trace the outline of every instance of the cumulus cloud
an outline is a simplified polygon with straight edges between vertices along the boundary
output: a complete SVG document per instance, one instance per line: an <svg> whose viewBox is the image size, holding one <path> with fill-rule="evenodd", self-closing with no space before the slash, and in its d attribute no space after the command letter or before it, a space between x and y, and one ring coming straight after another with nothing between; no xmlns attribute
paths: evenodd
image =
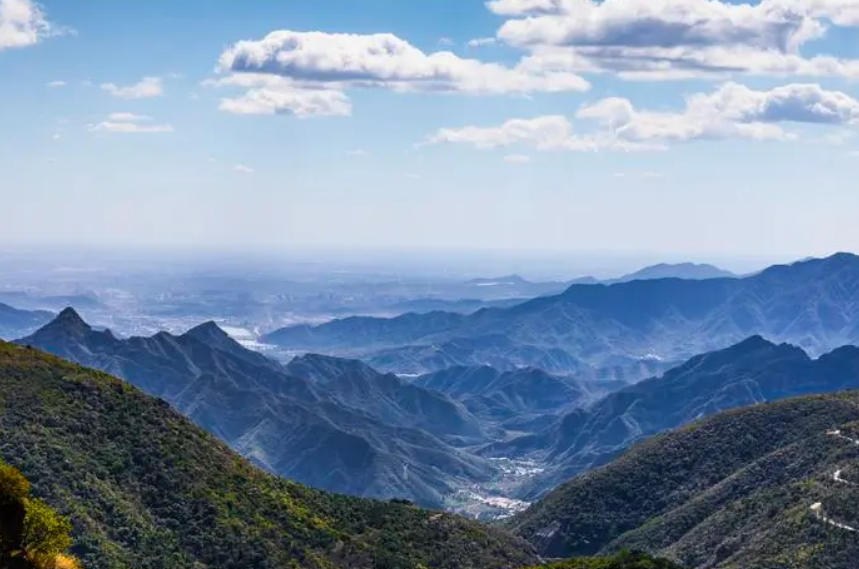
<svg viewBox="0 0 859 569"><path fill-rule="evenodd" d="M137 83L125 86L119 86L113 83L105 83L101 85L101 89L109 93L114 97L126 99L138 99L159 97L163 95L164 91L163 84L163 79L159 77L146 77Z"/></svg>
<svg viewBox="0 0 859 569"><path fill-rule="evenodd" d="M0 51L13 48L20 48L35 45L45 38L63 32L48 21L41 7L30 0L0 0Z"/></svg>
<svg viewBox="0 0 859 569"><path fill-rule="evenodd" d="M518 66L512 67L462 58L449 51L426 53L392 34L348 34L284 31L273 32L258 41L241 41L226 49L219 59L217 70L225 78L206 82L210 86L251 87L244 96L222 100L221 108L225 111L256 114L286 112L301 116L351 114L351 104L346 93L350 88L385 89L400 92L429 92L471 94L528 94L540 92L586 91L590 84L577 74L566 71L546 71Z"/></svg>
<svg viewBox="0 0 859 569"><path fill-rule="evenodd" d="M427 54L392 34L333 34L318 32L276 31L259 41L241 41L224 52L219 60L219 69L224 72L270 74L305 82L340 86L382 87L400 91L439 91L478 94L580 91L588 89L588 83L576 75L563 72L537 73L471 59L463 59L448 51Z"/></svg>
<svg viewBox="0 0 859 569"><path fill-rule="evenodd" d="M246 174L250 174L255 173L253 169L247 166L240 164L236 164L233 168L234 171L239 173Z"/></svg>
<svg viewBox="0 0 859 569"><path fill-rule="evenodd" d="M497 127L483 127L469 126L461 128L448 128L440 129L425 142L429 144L450 143L466 143L482 149L486 149L510 146L516 144L525 144L540 149L548 149L561 147L571 139L573 128L571 123L566 117L559 115L526 119L511 119Z"/></svg>
<svg viewBox="0 0 859 569"><path fill-rule="evenodd" d="M581 107L576 114L576 119L596 125L596 129L585 134L573 134L573 123L563 115L510 120L498 127L469 127L441 129L426 140L425 144L462 143L485 149L510 146L518 144L544 150L590 151L604 149L631 151L665 149L669 143L736 138L759 140L793 140L797 135L785 130L782 125L793 123L851 126L859 124L859 101L842 92L825 90L814 84L791 84L765 91L757 91L730 81L711 93L700 93L687 97L684 109L680 112L638 110L627 98L611 97Z"/></svg>
<svg viewBox="0 0 859 569"><path fill-rule="evenodd" d="M57 80L56 81L52 81L46 84L48 88L58 88L67 86L67 81Z"/></svg>
<svg viewBox="0 0 859 569"><path fill-rule="evenodd" d="M169 133L175 131L171 124L148 124L153 120L151 117L127 112L117 112L108 116L107 120L89 126L90 132L99 132L129 134L140 134Z"/></svg>
<svg viewBox="0 0 859 569"><path fill-rule="evenodd" d="M859 77L859 66L856 61L829 55L802 56L801 48L810 42L824 37L831 24L848 27L859 27L859 7L854 0L763 0L754 4L709 0L603 0L494 0L486 3L491 11L507 18L496 34L500 40L532 52L524 67L534 70L581 73L614 72L632 79L661 79L684 78L710 74L794 75Z"/></svg>
<svg viewBox="0 0 859 569"><path fill-rule="evenodd" d="M573 135L573 124L567 117L556 115L539 117L528 119L511 119L497 127L482 127L470 126L459 128L444 128L427 138L421 145L446 144L468 144L480 149L491 149L516 145L521 145L544 150L594 151L606 148L629 151L650 150L652 145L628 141L611 136L607 133L591 135Z"/></svg>
<svg viewBox="0 0 859 569"><path fill-rule="evenodd" d="M219 106L220 110L236 114L264 115L269 114L289 114L302 118L317 116L349 116L352 112L352 104L348 96L340 90L297 85L288 80L282 80L258 74L234 77L213 84L221 86L226 85L255 86L240 96L222 98Z"/></svg>

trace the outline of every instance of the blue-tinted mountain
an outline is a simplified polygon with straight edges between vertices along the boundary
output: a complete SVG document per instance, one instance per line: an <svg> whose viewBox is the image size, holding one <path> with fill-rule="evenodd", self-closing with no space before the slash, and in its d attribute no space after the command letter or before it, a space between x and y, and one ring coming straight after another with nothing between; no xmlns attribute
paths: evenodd
<svg viewBox="0 0 859 569"><path fill-rule="evenodd" d="M610 279L605 283L627 282L635 280L646 280L675 278L689 280L701 280L719 278L734 278L738 275L710 264L685 263L671 264L663 263L649 266L616 279Z"/></svg>
<svg viewBox="0 0 859 569"><path fill-rule="evenodd" d="M414 383L423 387L435 390L463 403L472 414L490 423L518 425L533 418L559 414L566 410L588 405L614 389L619 389L627 384L621 382L591 381L553 375L537 368L528 368L512 371L503 371L486 366L476 367L453 367L417 378Z"/></svg>
<svg viewBox="0 0 859 569"><path fill-rule="evenodd" d="M456 366L464 367L487 366L502 370L514 370L526 367L534 367L551 372L590 371L590 367L567 352L559 348L551 347L542 348L528 345L518 344L502 333L496 335L455 338L438 344L422 345L408 345L401 347L380 350L372 353L365 360L375 368L401 374L419 375Z"/></svg>
<svg viewBox="0 0 859 569"><path fill-rule="evenodd" d="M164 403L111 376L64 361L40 351L0 342L0 458L21 471L32 486L32 494L72 520L73 552L87 569L382 569L414 569L421 566L442 569L511 569L539 562L526 542L509 534L453 515L422 510L409 504L375 501L325 493L269 474L257 468ZM13 560L2 567L29 567ZM9 507L3 507L4 522L9 522ZM329 467L336 467L338 457L330 456ZM3 482L11 480L5 468ZM4 484L4 490L21 488ZM55 567L73 567L70 562Z"/></svg>
<svg viewBox="0 0 859 569"><path fill-rule="evenodd" d="M70 306L80 309L96 309L104 306L95 293L60 295L40 295L25 291L1 291L0 296L0 303L6 303L27 310L39 310L58 311Z"/></svg>
<svg viewBox="0 0 859 569"><path fill-rule="evenodd" d="M118 339L108 332L94 330L69 308L48 325L19 342L116 375L171 404L256 463L272 471L319 488L361 496L410 499L426 505L439 506L453 487L490 478L496 467L441 440L442 435L453 441L479 439L480 428L462 405L434 392L403 384L397 377L381 375L359 364L321 358L306 358L292 367L310 377L298 377L278 363L240 346L210 322L177 337L163 332L148 338Z"/></svg>
<svg viewBox="0 0 859 569"><path fill-rule="evenodd" d="M664 374L611 393L590 407L571 411L558 422L542 432L487 447L484 452L504 456L518 455L538 457L552 466L545 473L530 482L523 495L533 497L580 473L607 463L638 441L725 410L808 394L819 394L859 388L859 347L840 348L815 360L799 348L786 344L776 345L756 335L730 348L695 357Z"/></svg>
<svg viewBox="0 0 859 569"><path fill-rule="evenodd" d="M467 316L446 313L410 314L390 319L358 317L320 325L286 328L265 336L262 341L293 350L353 355L370 358L383 349L387 355L386 369L394 371L398 361L390 356L390 350L411 346L431 347L468 338L498 338L499 347L514 344L542 357L546 350L559 350L597 369L618 358L675 362L735 343L757 333L775 341L793 343L815 356L842 345L859 342L859 256L843 253L827 258L771 267L751 277L696 280L670 279L640 280L610 285L573 285L561 294L539 298L508 308L483 309ZM497 357L501 349L492 345L482 345L477 356ZM406 351L400 359L404 367L414 364L414 352Z"/></svg>
<svg viewBox="0 0 859 569"><path fill-rule="evenodd" d="M35 311L21 310L13 307L6 304L0 303L0 339L14 339L31 333L51 320L55 315L46 311Z"/></svg>
<svg viewBox="0 0 859 569"><path fill-rule="evenodd" d="M661 555L690 568L703 569L851 569L859 556L859 442L859 391L795 398L728 411L641 443L610 464L568 481L512 520L509 526L532 542L542 555L556 557L614 552L626 548ZM855 373L855 357L836 353L819 365L817 372L846 376Z"/></svg>
<svg viewBox="0 0 859 569"><path fill-rule="evenodd" d="M443 394L417 385L408 383L393 374L383 374L361 362L311 354L295 358L286 367L286 371L292 375L310 380L312 384L349 408L359 410L386 423L424 430L441 438L457 437L479 441L487 438L480 424L463 405Z"/></svg>

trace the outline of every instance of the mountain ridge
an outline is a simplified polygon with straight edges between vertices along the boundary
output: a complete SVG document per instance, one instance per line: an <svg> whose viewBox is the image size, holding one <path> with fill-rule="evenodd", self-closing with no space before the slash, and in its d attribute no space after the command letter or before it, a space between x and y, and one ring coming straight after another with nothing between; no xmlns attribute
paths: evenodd
<svg viewBox="0 0 859 569"><path fill-rule="evenodd" d="M737 342L753 334L762 334L776 341L796 344L815 356L843 345L859 341L859 257L843 252L826 258L770 267L750 277L697 280L668 279L638 280L615 284L572 285L560 294L538 298L507 308L483 308L469 315L436 313L424 315L409 314L389 319L355 317L314 326L281 329L263 336L261 341L295 351L311 351L369 359L387 353L386 370L413 365L414 351L452 342L472 341L476 338L498 338L476 346L472 359L502 357L512 344L528 356L517 365L538 364L526 358L541 358L550 349L576 356L572 359L598 369L620 356L634 362L648 360L675 362ZM430 358L425 365L427 372L437 371L436 364Z"/></svg>
<svg viewBox="0 0 859 569"><path fill-rule="evenodd" d="M33 349L0 342L0 455L30 479L34 493L73 521L74 552L87 569L218 567L224 569L258 568L345 569L416 569L420 567L492 569L520 567L539 561L526 543L505 533L450 514L421 510L407 504L382 502L329 494L264 473L166 404L107 374L82 367Z"/></svg>
<svg viewBox="0 0 859 569"><path fill-rule="evenodd" d="M848 526L859 527L856 514L859 495L853 485L859 470L859 391L807 396L726 411L639 443L611 463L570 480L509 522L508 526L530 540L544 556L604 554L625 548L640 549L662 556L688 567L704 569L801 567L811 569L852 566L859 547Z"/></svg>
<svg viewBox="0 0 859 569"><path fill-rule="evenodd" d="M576 475L608 462L641 440L723 411L803 395L836 392L845 389L859 389L859 348L845 346L814 360L796 346L772 343L757 334L731 347L697 356L663 374L613 392L588 407L571 411L539 433L485 447L482 453L486 456L538 457L550 466L545 473L537 476L521 489L519 497L534 498Z"/></svg>
<svg viewBox="0 0 859 569"><path fill-rule="evenodd" d="M70 308L32 336L17 341L124 378L152 395L162 397L261 466L294 479L325 489L354 495L384 498L407 498L426 505L441 506L445 495L460 485L491 478L497 470L491 462L456 449L462 441L480 439L483 435L479 425L460 404L396 378L371 371L341 376L351 389L328 390L324 384L297 377L281 364L240 346L212 323L203 324L178 337L162 332L148 338L135 337L121 340L90 327ZM329 360L331 366L343 365L341 360Z"/></svg>

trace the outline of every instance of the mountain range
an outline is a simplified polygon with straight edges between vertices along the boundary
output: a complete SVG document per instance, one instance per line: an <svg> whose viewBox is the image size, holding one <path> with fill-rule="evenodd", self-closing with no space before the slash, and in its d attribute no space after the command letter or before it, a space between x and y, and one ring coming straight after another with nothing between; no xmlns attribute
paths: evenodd
<svg viewBox="0 0 859 569"><path fill-rule="evenodd" d="M859 424L859 391L796 398L724 412L639 444L614 462L567 482L509 522L508 527L530 540L543 555L557 557L613 552L626 548L644 550L695 569L785 569L849 569L859 557Z"/></svg>
<svg viewBox="0 0 859 569"><path fill-rule="evenodd" d="M111 376L61 360L37 350L0 342L0 456L30 480L33 494L72 520L73 552L87 569L153 568L176 569L215 567L222 569L322 569L511 568L537 564L538 559L526 542L501 531L450 514L421 510L403 501L381 502L324 493L265 473L162 402Z"/></svg>
<svg viewBox="0 0 859 569"><path fill-rule="evenodd" d="M519 497L531 499L555 487L567 479L608 462L638 441L722 411L801 395L828 393L859 388L859 348L850 346L840 348L815 360L799 348L786 344L776 345L756 335L729 348L698 356L664 374L611 393L590 406L574 409L538 433L486 446L482 452L487 456L528 457L547 465L546 471L532 479L519 492Z"/></svg>
<svg viewBox="0 0 859 569"><path fill-rule="evenodd" d="M472 415L479 418L484 424L496 424L509 431L521 430L526 423L528 430L533 430L535 424L541 421L550 421L553 417L571 409L588 406L612 391L625 387L626 383L597 380L584 380L571 376L556 376L536 368L526 368L513 371L503 371L487 366L474 367L453 367L416 378L413 384L444 394L455 400L462 402Z"/></svg>
<svg viewBox="0 0 859 569"><path fill-rule="evenodd" d="M109 331L97 331L84 322L74 310L66 309L47 325L19 342L121 377L150 394L162 398L255 463L284 476L323 489L361 496L409 499L428 506L441 506L445 496L460 486L491 479L499 472L493 463L457 448L462 444L485 441L482 426L462 404L436 392L412 385L392 375L383 375L362 364L318 356L305 356L285 366L237 344L213 323L203 324L178 337L164 332L151 337L119 339Z"/></svg>
<svg viewBox="0 0 859 569"><path fill-rule="evenodd" d="M16 338L29 334L50 321L55 315L47 311L37 310L31 311L14 308L6 304L0 303L0 339L4 339L8 340Z"/></svg>
<svg viewBox="0 0 859 569"><path fill-rule="evenodd" d="M554 373L581 373L585 365L593 371L618 366L638 366L643 361L677 363L704 352L716 350L758 333L778 342L790 342L816 355L859 340L859 257L842 252L831 257L775 266L745 278L635 280L611 285L595 284L573 285L560 294L537 298L512 307L483 309L468 315L442 312L407 314L394 318L353 317L315 326L305 325L283 328L263 336L260 341L294 352L310 351L367 359L386 371L433 372L451 364L466 365L491 361L493 366L508 369L550 362ZM465 345L465 362L458 351Z"/></svg>

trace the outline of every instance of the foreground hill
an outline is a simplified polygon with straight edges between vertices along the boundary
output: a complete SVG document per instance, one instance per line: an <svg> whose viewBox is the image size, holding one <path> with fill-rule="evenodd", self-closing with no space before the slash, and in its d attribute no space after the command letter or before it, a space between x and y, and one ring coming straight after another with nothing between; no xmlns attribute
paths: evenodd
<svg viewBox="0 0 859 569"><path fill-rule="evenodd" d="M634 361L645 359L677 361L729 345L757 333L777 341L795 344L815 355L859 340L859 256L843 253L828 258L805 261L786 266L775 266L747 278L637 280L613 285L573 285L561 294L539 298L513 307L480 310L468 316L438 312L424 315L408 314L392 319L352 318L315 326L299 326L282 329L263 337L262 341L293 350L357 355L370 358L384 351L386 369L414 366L416 346L430 348L451 343L469 345L471 362L484 358L495 366L506 350L511 353L510 365L537 365L552 352L552 362L570 361L569 373L580 371L582 363L599 369L611 364L619 357ZM423 353L420 360L433 365L433 360ZM394 352L405 345L412 347L408 351ZM448 363L449 357L438 361Z"/></svg>
<svg viewBox="0 0 859 569"><path fill-rule="evenodd" d="M502 532L452 515L420 510L405 504L391 504L324 493L263 473L165 404L110 376L72 364L33 349L0 343L0 457L21 470L31 482L34 493L73 521L74 551L87 569L153 568L166 569L205 568L232 569L301 567L312 568L496 568L524 566L538 561L523 542Z"/></svg>
<svg viewBox="0 0 859 569"><path fill-rule="evenodd" d="M643 553L623 551L615 555L603 557L575 558L552 564L539 566L531 569L682 569L681 567L665 559L658 559Z"/></svg>
<svg viewBox="0 0 859 569"><path fill-rule="evenodd" d="M859 392L791 399L723 413L685 428L643 442L609 465L569 481L511 521L509 526L531 541L545 555L562 557L615 551L622 548L643 549L694 568L817 569L852 569L859 553Z"/></svg>
<svg viewBox="0 0 859 569"><path fill-rule="evenodd" d="M859 389L859 348L849 346L840 348L815 360L799 348L785 344L776 345L757 335L729 348L698 356L658 377L643 381L610 394L587 408L575 409L541 432L487 447L484 453L497 456L528 456L550 465L546 472L532 480L521 494L524 498L533 498L584 471L606 463L638 441L724 410L803 395L831 393L847 389Z"/></svg>
<svg viewBox="0 0 859 569"><path fill-rule="evenodd" d="M407 384L395 376L380 374L359 363L321 357L304 357L287 368L239 345L211 322L179 336L163 333L147 338L118 339L109 332L93 330L70 308L34 334L19 341L70 360L111 373L166 401L259 465L284 476L326 490L374 498L406 498L428 506L441 506L446 495L463 485L491 479L498 469L490 462L455 448L454 443L482 439L481 427L462 405L438 393Z"/></svg>

